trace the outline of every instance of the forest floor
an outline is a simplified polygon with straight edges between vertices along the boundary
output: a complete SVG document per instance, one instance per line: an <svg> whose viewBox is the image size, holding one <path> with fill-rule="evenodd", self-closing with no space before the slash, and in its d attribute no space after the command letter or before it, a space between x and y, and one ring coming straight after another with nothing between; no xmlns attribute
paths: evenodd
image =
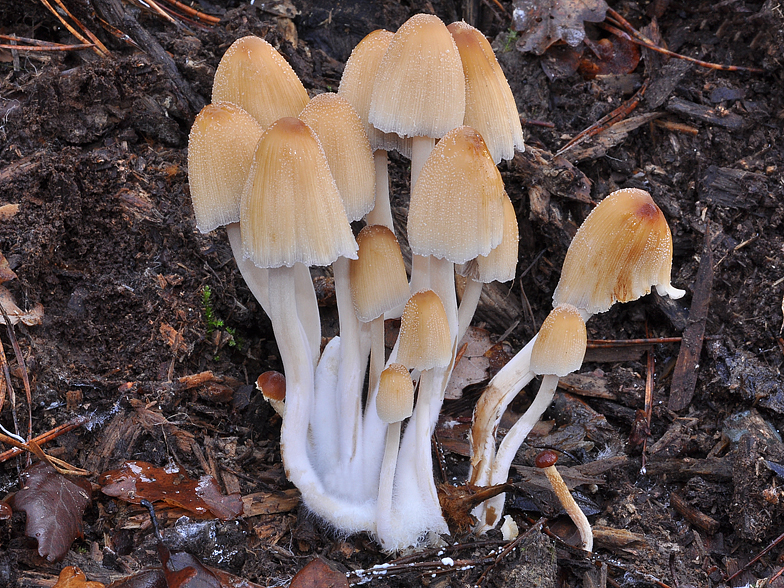
<svg viewBox="0 0 784 588"><path fill-rule="evenodd" d="M347 575L349 583L376 586L746 586L778 574L784 564L784 543L742 569L784 532L784 319L784 14L778 1L610 2L619 14L672 51L708 62L754 69L721 70L642 49L639 65L633 56L594 57L589 47L555 47L542 55L515 49L522 36L512 30L513 3L485 1L473 23L492 39L524 120L527 151L499 167L518 214L521 235L518 279L491 291L477 313L476 345L461 361L477 359L471 386L451 392L437 436L441 484L462 482L467 470L467 425L482 382L534 334L548 312L567 245L593 204L620 187L647 189L668 218L674 240L673 284L688 291L678 302L651 295L612 309L588 322L589 339L617 342L594 343L579 374L569 379L518 458L509 510L522 530L547 515L547 533L530 532L521 548L499 556L500 534L478 539L462 532L446 538L445 551L423 550L398 560L385 556L367 535L340 537L307 513L283 472L278 444L280 421L253 385L260 372L281 367L270 324L236 269L224 230L205 235L196 231L187 182L187 141L193 118L210 97L212 78L221 55L235 39L254 33L278 47L312 95L337 89L344 64L355 43L374 28L395 30L415 12L433 12L448 23L464 17L460 2L282 1L200 8L222 18L214 24L179 26L126 5L130 18L115 25L148 49L144 52L107 34L87 1L65 3L111 50L111 59L87 50L61 52L0 51L0 303L23 320L1 335L7 375L0 387L0 425L24 438L74 424L42 447L47 454L89 472L93 501L84 509L82 534L59 561L50 561L26 534L24 512L0 522L0 586L52 586L64 565L79 566L89 579L107 584L159 563L147 510L106 492L106 474L129 460L151 464L150 477L179 468L177 483L210 475L223 494L243 496L242 518L157 506L168 548L263 586L281 586L317 555ZM528 469L538 446L565 451L561 464L578 468L578 489L597 533L593 562L567 545L574 537ZM42 3L0 0L0 33L61 43L76 42ZM568 141L619 106L635 104L612 128L556 156ZM403 218L408 195L407 160L391 157L394 209ZM3 454L0 489L17 493L27 458ZM530 386L510 408L517 415L532 400ZM587 25L590 39L613 38L604 27ZM387 562L399 563L374 576L357 572ZM335 313L328 291L321 300L325 317ZM489 360L482 354L504 337ZM461 565L443 564L444 553ZM318 279L329 290L327 272Z"/></svg>

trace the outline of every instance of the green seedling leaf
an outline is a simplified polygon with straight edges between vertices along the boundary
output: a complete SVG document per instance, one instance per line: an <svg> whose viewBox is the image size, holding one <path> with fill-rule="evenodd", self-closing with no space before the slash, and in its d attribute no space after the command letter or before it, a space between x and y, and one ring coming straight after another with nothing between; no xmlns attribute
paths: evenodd
<svg viewBox="0 0 784 588"><path fill-rule="evenodd" d="M26 535L38 541L38 554L50 561L57 561L63 558L76 538L83 537L82 515L91 502L91 488L88 480L76 478L72 479L58 473L50 466L43 462L38 462L21 473L22 487L12 498L11 505L14 510L26 512Z"/></svg>

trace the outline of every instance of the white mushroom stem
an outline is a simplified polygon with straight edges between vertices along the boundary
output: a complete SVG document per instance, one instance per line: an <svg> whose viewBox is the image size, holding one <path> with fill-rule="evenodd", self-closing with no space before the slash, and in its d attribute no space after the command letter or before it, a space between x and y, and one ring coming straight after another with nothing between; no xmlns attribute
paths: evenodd
<svg viewBox="0 0 784 588"><path fill-rule="evenodd" d="M481 295L484 283L467 276L465 288L458 308L458 326L457 341L460 342L465 334L476 311Z"/></svg>
<svg viewBox="0 0 784 588"><path fill-rule="evenodd" d="M492 379L480 398L474 411L471 433L471 455L469 479L470 483L477 486L489 486L490 475L495 456L495 435L501 419L507 407L522 389L532 380L535 374L529 368L532 349L537 337L535 335Z"/></svg>
<svg viewBox="0 0 784 588"><path fill-rule="evenodd" d="M268 269L257 267L250 259L243 256L243 250L239 222L234 222L226 225L226 229L229 241L235 261L246 284L267 315L269 315Z"/></svg>
<svg viewBox="0 0 784 588"><path fill-rule="evenodd" d="M365 219L368 225L381 225L385 226L394 232L393 218L391 211L389 188L388 165L388 152L382 149L378 149L373 153L376 178L375 189L375 199L374 208L367 214Z"/></svg>
<svg viewBox="0 0 784 588"><path fill-rule="evenodd" d="M385 360L385 335L384 316L382 315L369 322L371 343L370 352L369 377L367 404L369 405L378 388L379 380L380 375L384 368Z"/></svg>
<svg viewBox="0 0 784 588"><path fill-rule="evenodd" d="M315 385L313 411L311 412L308 438L310 450L310 454L319 475L323 477L339 462L339 423L337 401L337 386L340 361L341 338L337 336L332 338L326 346L319 360L315 373Z"/></svg>
<svg viewBox="0 0 784 588"><path fill-rule="evenodd" d="M386 440L379 481L376 515L376 534L384 549L392 552L396 546L389 540L392 533L393 520L397 517L397 513L393 512L393 492L396 466L398 458L399 445L400 441L401 422L397 421L387 426Z"/></svg>
<svg viewBox="0 0 784 588"><path fill-rule="evenodd" d="M315 513L344 531L350 533L374 528L375 510L375 501L350 503L326 492L308 457L306 432L313 406L314 388L314 371L306 334L297 316L294 268L279 267L269 269L269 313L285 372L287 389L286 400L286 410L281 429L281 453L287 477L301 492L304 501Z"/></svg>
<svg viewBox="0 0 784 588"><path fill-rule="evenodd" d="M305 329L312 357L315 362L319 356L321 339L321 326L317 300L309 269L302 263L295 264L297 313ZM226 225L227 234L235 261L246 284L267 315L269 316L268 269L258 267L248 258L243 256L239 221Z"/></svg>
<svg viewBox="0 0 784 588"><path fill-rule="evenodd" d="M566 512L578 529L582 542L582 548L588 552L592 552L593 544L593 538L591 526L586 516L574 499L566 484L554 465L542 469Z"/></svg>
<svg viewBox="0 0 784 588"><path fill-rule="evenodd" d="M351 296L349 272L349 259L340 256L333 264L337 305L339 316L341 340L341 355L337 387L337 395L339 426L339 458L341 467L335 472L342 476L348 474L348 478L342 478L346 489L361 490L352 478L355 472L353 468L358 468L361 472L362 462L362 409L361 405L365 371L367 366L367 354L362 351L360 331L360 322L356 315Z"/></svg>
<svg viewBox="0 0 784 588"><path fill-rule="evenodd" d="M487 485L493 485L503 483L507 481L510 468L518 449L551 403L558 385L559 377L554 375L544 375L538 391L530 406L512 427L502 441L493 460ZM477 531L481 534L492 528L499 522L505 500L505 494L502 493L484 502L472 512L478 518Z"/></svg>

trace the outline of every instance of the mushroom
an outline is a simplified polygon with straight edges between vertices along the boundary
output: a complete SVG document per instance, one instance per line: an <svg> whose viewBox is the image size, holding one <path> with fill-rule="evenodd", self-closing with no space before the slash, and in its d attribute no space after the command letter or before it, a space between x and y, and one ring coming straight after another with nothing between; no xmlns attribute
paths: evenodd
<svg viewBox="0 0 784 588"><path fill-rule="evenodd" d="M244 252L257 266L269 268L269 313L284 369L287 387L286 409L281 428L281 453L287 477L301 490L304 503L321 517L348 532L372 529L375 514L372 502L363 503L350 501L327 491L309 459L307 444L307 430L313 404L314 386L314 364L307 336L298 312L294 266L299 263L306 265L328 265L340 256L355 257L356 245L342 202L322 149L313 131L302 121L291 117L280 119L267 129L259 141L250 174L242 195L241 208L241 227Z"/></svg>
<svg viewBox="0 0 784 588"><path fill-rule="evenodd" d="M506 282L514 279L518 256L518 247L519 235L516 215L513 204L504 191L503 196L503 237L500 245L492 250L486 255L480 255L467 263L457 266L456 271L467 279L458 310L458 327L457 342L461 341L471 321L477 307L481 294L483 284L495 281Z"/></svg>
<svg viewBox="0 0 784 588"><path fill-rule="evenodd" d="M369 123L381 131L412 138L411 171L411 185L414 186L424 163L433 147L436 139L462 124L465 111L465 82L459 54L451 35L442 21L434 15L416 14L407 20L394 35L382 59L375 76L368 119Z"/></svg>
<svg viewBox="0 0 784 588"><path fill-rule="evenodd" d="M375 172L372 154L363 123L349 102L337 93L324 93L313 98L298 116L318 136L350 222L359 220L373 208L375 194ZM341 425L338 430L339 456L341 467L340 479L348 473L341 468L352 467L362 468L361 444L362 414L361 409L362 391L368 351L361 349L360 323L357 319L352 302L349 273L349 259L341 256L332 263L339 319L341 354L337 384L335 395L316 399L317 410L329 410L328 405L336 404L337 418ZM315 412L317 419L324 419L324 413Z"/></svg>
<svg viewBox="0 0 784 588"><path fill-rule="evenodd" d="M403 311L395 361L420 372L417 400L413 416L408 425L400 449L395 477L396 498L401 504L396 507L407 515L396 521L393 543L401 547L412 544L425 532L449 532L442 515L433 478L430 442L432 434L431 406L436 401L440 407L440 398L433 399L432 395L437 386L434 382L441 374L444 367L450 364L453 354L452 340L444 306L436 293L431 290L423 290L411 296Z"/></svg>
<svg viewBox="0 0 784 588"><path fill-rule="evenodd" d="M542 325L532 349L530 364L531 371L543 376L538 392L528 409L509 430L500 445L493 463L489 481L490 485L506 482L511 464L519 448L533 427L552 401L560 378L579 369L582 364L586 350L587 338L586 328L580 310L569 304L562 304L552 310ZM505 498L505 494L500 494L482 504L474 514L483 516L477 516L480 525L491 528L497 523L502 511Z"/></svg>
<svg viewBox="0 0 784 588"><path fill-rule="evenodd" d="M256 384L256 388L261 391L264 398L282 418L285 413L285 397L286 389L285 378L283 374L274 370L270 370L262 373L257 379Z"/></svg>
<svg viewBox="0 0 784 588"><path fill-rule="evenodd" d="M591 211L577 232L567 252L559 283L553 298L555 305L569 303L576 307L586 322L594 313L606 311L616 301L627 302L648 293L654 285L659 293L678 299L684 292L671 286L669 277L672 260L672 242L670 230L662 213L647 192L637 189L624 189L611 193ZM507 406L535 375L530 368L531 351L536 341L536 335L492 379L477 403L471 431L471 464L470 483L481 486L487 485L495 456L495 432Z"/></svg>
<svg viewBox="0 0 784 588"><path fill-rule="evenodd" d="M512 159L516 149L524 152L524 142L521 122L512 92L490 44L479 30L462 21L452 23L447 27L454 39L459 52L465 76L466 94L466 108L463 124L473 127L482 135L495 162Z"/></svg>
<svg viewBox="0 0 784 588"><path fill-rule="evenodd" d="M190 131L188 145L188 175L191 196L197 228L204 234L221 226L225 226L237 266L255 298L266 312L268 307L267 270L259 268L243 258L240 234L240 199L252 162L255 149L263 129L253 117L239 106L226 102L218 102L204 107L197 116Z"/></svg>
<svg viewBox="0 0 784 588"><path fill-rule="evenodd" d="M309 101L308 94L294 71L285 59L265 40L255 36L246 36L235 41L223 55L216 70L213 83L212 102L230 102L240 106L255 118L263 128L267 128L277 120L284 117L296 117Z"/></svg>
<svg viewBox="0 0 784 588"><path fill-rule="evenodd" d="M376 191L373 209L368 214L365 219L368 225L383 225L394 231L389 198L388 158L387 151L394 149L409 158L411 154L411 142L394 133L383 133L368 122L374 80L381 61L394 35L390 31L379 29L370 33L355 47L346 63L341 79L338 93L349 101L363 122L373 154L376 179Z"/></svg>
<svg viewBox="0 0 784 588"><path fill-rule="evenodd" d="M393 486L399 446L401 422L413 414L414 388L408 369L403 364L393 363L380 373L377 399L375 405L379 419L387 425L386 441L379 482L376 512L376 534L384 549L393 552L401 546L394 541L391 531L394 519L400 515L393 510Z"/></svg>
<svg viewBox="0 0 784 588"><path fill-rule="evenodd" d="M544 450L535 459L535 467L542 469L564 509L578 529L582 543L582 549L592 553L593 543L593 537L590 524L586 516L577 504L562 477L558 472L555 466L558 457L555 451L549 450Z"/></svg>

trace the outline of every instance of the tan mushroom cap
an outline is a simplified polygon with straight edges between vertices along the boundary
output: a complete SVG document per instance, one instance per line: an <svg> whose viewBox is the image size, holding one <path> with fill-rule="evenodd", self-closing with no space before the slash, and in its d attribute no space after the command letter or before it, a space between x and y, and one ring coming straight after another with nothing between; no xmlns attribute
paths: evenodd
<svg viewBox="0 0 784 588"><path fill-rule="evenodd" d="M359 220L373 208L375 201L375 170L373 156L362 121L348 100L334 93L323 93L313 98L302 111L299 116L317 135L327 158L332 174L342 198L349 221Z"/></svg>
<svg viewBox="0 0 784 588"><path fill-rule="evenodd" d="M423 290L414 294L405 305L401 319L397 361L411 369L425 370L448 365L451 360L451 336L445 309L439 296L431 290Z"/></svg>
<svg viewBox="0 0 784 588"><path fill-rule="evenodd" d="M462 126L449 132L437 144L429 156L413 189L410 203L407 230L412 252L418 255L442 258L454 263L464 263L481 255L486 255L501 243L504 229L503 197L504 193L503 182L480 134L470 127Z"/></svg>
<svg viewBox="0 0 784 588"><path fill-rule="evenodd" d="M251 166L256 146L263 130L256 120L240 107L229 103L216 103L205 106L196 117L190 132L188 146L188 175L191 195L197 226L201 232L205 233L234 222L239 222L241 194Z"/></svg>
<svg viewBox="0 0 784 588"><path fill-rule="evenodd" d="M594 314L606 311L617 301L629 302L649 293L653 285L661 293L677 299L684 292L669 285L673 250L671 233L664 215L646 191L633 188L614 191L595 207L578 230L567 252L560 280L553 297L554 305L569 303L584 311Z"/></svg>
<svg viewBox="0 0 784 588"><path fill-rule="evenodd" d="M350 279L353 303L358 317L363 322L371 321L406 302L410 295L410 291L403 258L397 239L390 229L381 225L371 225L363 228L356 238L358 246L358 259L350 261Z"/></svg>
<svg viewBox="0 0 784 588"><path fill-rule="evenodd" d="M519 234L516 214L513 204L508 196L504 191L503 198L503 217L504 221L502 242L486 256L481 255L461 266L456 266L456 271L461 274L483 283L489 283L493 281L506 282L514 279L518 258L518 250Z"/></svg>
<svg viewBox="0 0 784 588"><path fill-rule="evenodd" d="M417 14L404 23L395 34L381 62L375 78L368 121L383 132L393 132L403 136L424 136L438 138L443 136L450 130L462 124L465 111L465 81L458 50L451 35L442 21L434 15Z"/></svg>
<svg viewBox="0 0 784 588"><path fill-rule="evenodd" d="M515 101L507 80L498 62L490 44L481 32L463 21L450 24L448 28L452 35L459 51L465 75L466 91L466 107L464 124L473 127L482 135L495 162L512 159L516 149L524 151L524 142L521 122Z"/></svg>
<svg viewBox="0 0 784 588"><path fill-rule="evenodd" d="M288 117L279 120L266 130L259 141L249 176L242 195L240 223L244 254L260 267L290 267L299 262L309 265L328 265L341 256L355 259L357 247L338 190L332 177L324 153L314 132L299 119Z"/></svg>
<svg viewBox="0 0 784 588"><path fill-rule="evenodd" d="M542 375L554 375L562 377L579 369L582 364L586 350L587 342L587 336L585 324L580 311L572 305L564 304L553 309L545 320L540 330L531 352L530 368L534 373Z"/></svg>
<svg viewBox="0 0 784 588"><path fill-rule="evenodd" d="M297 117L309 100L307 93L295 72L284 58L266 40L253 36L247 36L235 41L224 54L220 61L214 77L212 97L212 102L225 101L239 105L248 112L265 128L280 118L287 117Z"/></svg>
<svg viewBox="0 0 784 588"><path fill-rule="evenodd" d="M285 376L279 372L273 370L262 373L257 379L256 386L262 393L265 399L277 401L284 401L286 394L286 385Z"/></svg>
<svg viewBox="0 0 784 588"><path fill-rule="evenodd" d="M376 399L376 408L379 418L386 423L392 423L401 421L411 416L413 412L414 390L413 382L407 368L399 363L392 363L380 373L378 393Z"/></svg>
<svg viewBox="0 0 784 588"><path fill-rule="evenodd" d="M346 63L341 79L338 93L350 102L362 120L372 149L397 150L406 157L410 157L411 148L410 139L405 139L395 133L385 133L377 129L368 122L372 94L375 76L382 59L394 35L392 32L382 29L378 29L365 36L355 47Z"/></svg>

